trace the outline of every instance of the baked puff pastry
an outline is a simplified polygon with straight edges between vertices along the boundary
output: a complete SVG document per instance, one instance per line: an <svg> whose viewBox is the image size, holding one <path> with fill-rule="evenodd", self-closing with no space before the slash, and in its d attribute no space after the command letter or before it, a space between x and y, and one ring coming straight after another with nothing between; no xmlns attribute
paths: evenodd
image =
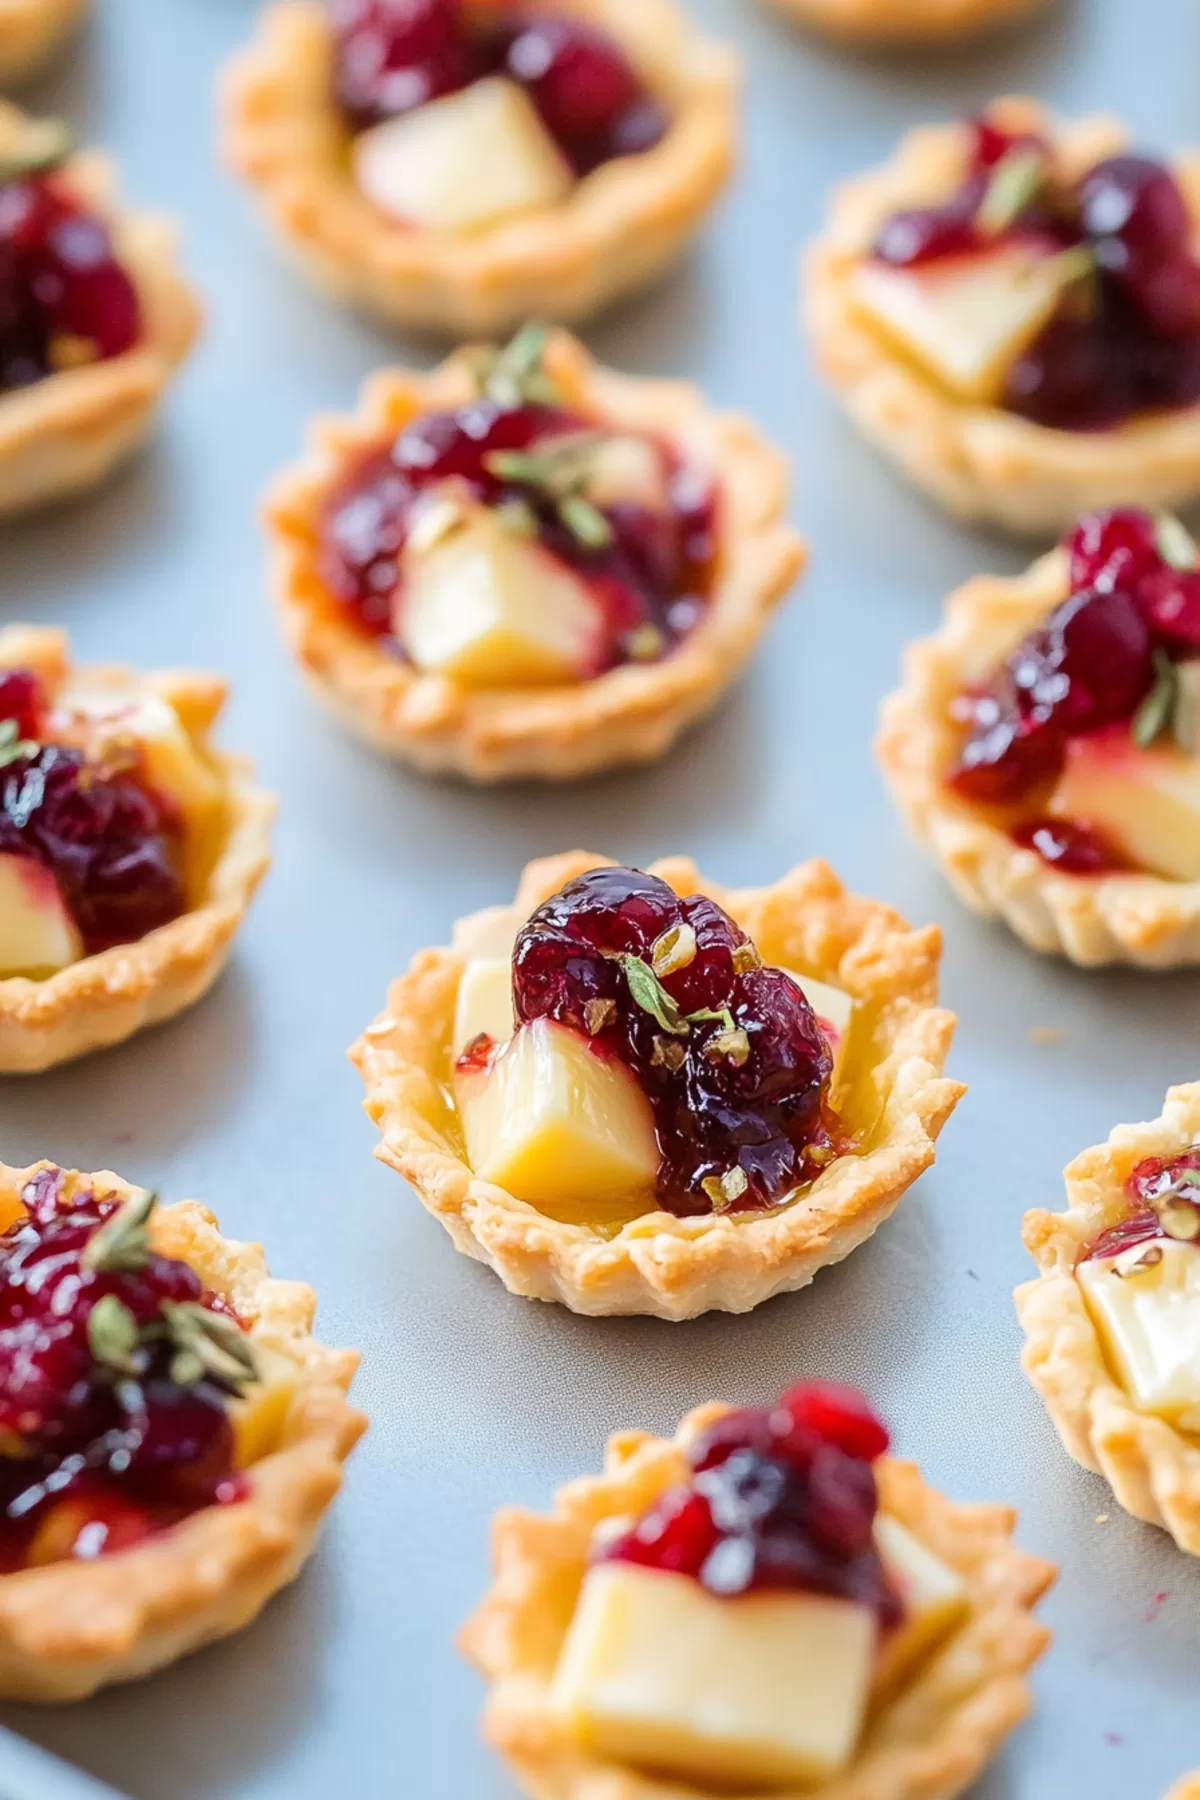
<svg viewBox="0 0 1200 1800"><path fill-rule="evenodd" d="M835 189L826 224L807 256L806 319L818 360L856 426L913 482L955 515L1026 534L1056 535L1084 510L1126 503L1162 508L1183 504L1200 490L1200 273L1192 248L1200 218L1200 160L1188 153L1163 162L1132 152L1120 121L1098 116L1067 124L1030 99L1008 98L972 122L917 129L905 138L891 163Z"/></svg>
<svg viewBox="0 0 1200 1800"><path fill-rule="evenodd" d="M883 703L877 750L888 784L909 827L972 911L1002 918L1026 944L1086 966L1120 963L1155 969L1191 965L1200 960L1200 550L1175 518L1131 508L1085 516L1059 549L1036 561L1018 578L979 576L951 594L940 631L908 646L901 688Z"/></svg>
<svg viewBox="0 0 1200 1800"><path fill-rule="evenodd" d="M935 1156L935 1141L964 1089L941 1073L956 1020L936 1004L940 935L934 927L914 932L889 907L848 894L824 862L807 863L770 888L728 890L706 880L687 859L668 859L641 873L579 851L529 864L513 903L458 922L451 947L422 951L389 991L388 1006L350 1050L367 1086L366 1109L383 1134L375 1155L404 1175L462 1252L490 1264L512 1292L594 1315L644 1313L679 1321L712 1309L740 1312L800 1286L872 1235Z"/></svg>
<svg viewBox="0 0 1200 1800"><path fill-rule="evenodd" d="M0 101L0 184L6 197L0 242L6 248L5 289L9 323L0 330L0 516L65 497L96 484L146 440L168 383L198 333L201 317L198 301L176 266L174 227L162 218L122 212L111 161L97 152L71 153L69 137L56 121L35 119Z"/></svg>
<svg viewBox="0 0 1200 1800"><path fill-rule="evenodd" d="M573 336L523 329L506 349L463 349L430 374L388 369L367 381L355 416L316 425L310 461L279 479L267 503L274 594L286 639L313 690L343 724L389 755L482 782L527 776L560 781L656 757L719 697L747 660L805 562L805 545L785 522L787 480L784 460L743 416L714 413L690 385L624 376L598 366Z"/></svg>
<svg viewBox="0 0 1200 1800"><path fill-rule="evenodd" d="M773 1408L700 1407L685 1416L672 1440L630 1430L610 1438L603 1474L576 1479L558 1492L550 1517L506 1508L493 1521L493 1587L462 1634L462 1646L489 1682L483 1730L528 1794L542 1800L692 1800L718 1787L749 1796L817 1794L824 1800L947 1800L968 1788L1032 1704L1026 1675L1049 1639L1031 1610L1056 1571L1011 1543L1015 1514L1005 1505L958 1505L931 1489L916 1464L887 1456L888 1436L860 1394L835 1384L806 1382L786 1392ZM821 1496L835 1472L843 1478L835 1533L825 1537ZM780 1498L768 1517L736 1500L758 1479Z"/></svg>
<svg viewBox="0 0 1200 1800"><path fill-rule="evenodd" d="M84 13L88 0L0 0L0 84L9 85L23 80L36 73L55 52Z"/></svg>
<svg viewBox="0 0 1200 1800"><path fill-rule="evenodd" d="M0 1073L31 1073L117 1042L192 1005L215 983L270 857L269 836L275 800L253 784L248 762L215 749L210 736L227 691L220 678L184 669L144 675L122 665L73 665L65 632L29 626L0 629Z"/></svg>
<svg viewBox="0 0 1200 1800"><path fill-rule="evenodd" d="M1015 1290L1017 1309L1026 1336L1022 1367L1042 1398L1067 1453L1085 1468L1102 1473L1124 1510L1168 1531L1182 1551L1200 1552L1200 1082L1169 1089L1161 1116L1152 1122L1114 1127L1106 1144L1084 1151L1065 1170L1067 1210L1059 1215L1035 1209L1025 1215L1023 1237L1040 1270L1036 1278Z"/></svg>
<svg viewBox="0 0 1200 1800"><path fill-rule="evenodd" d="M256 43L232 61L221 88L225 159L252 187L276 232L319 287L396 325L462 335L504 333L532 314L574 322L654 278L676 259L720 194L734 163L736 63L730 53L700 37L672 0L561 0L553 7L516 8L505 0L427 0L408 10L327 9L315 0L278 0L266 9Z"/></svg>
<svg viewBox="0 0 1200 1800"><path fill-rule="evenodd" d="M44 1161L22 1170L0 1166L0 1284L24 1321L20 1347L0 1349L0 1477L7 1502L0 1537L0 1695L18 1700L63 1701L84 1697L103 1685L138 1678L246 1625L307 1560L365 1419L346 1402L358 1354L324 1347L310 1335L316 1298L307 1284L270 1279L260 1246L223 1238L212 1213L191 1200L168 1206L109 1172L79 1175Z"/></svg>
<svg viewBox="0 0 1200 1800"><path fill-rule="evenodd" d="M949 43L1022 20L1043 5L1043 0L771 0L778 10L805 26L837 39L864 46L898 47L912 45Z"/></svg>

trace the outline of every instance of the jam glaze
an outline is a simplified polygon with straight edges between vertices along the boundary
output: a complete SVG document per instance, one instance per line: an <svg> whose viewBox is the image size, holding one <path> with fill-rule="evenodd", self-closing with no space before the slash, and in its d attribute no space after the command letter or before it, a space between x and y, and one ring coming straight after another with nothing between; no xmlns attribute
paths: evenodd
<svg viewBox="0 0 1200 1800"><path fill-rule="evenodd" d="M1193 225L1183 195L1166 165L1129 153L1107 157L1071 184L1056 170L1052 146L1033 133L1010 133L986 117L972 121L966 173L956 193L942 205L899 212L884 222L873 247L874 257L893 266L913 266L993 248L1002 242L1023 241L1047 255L1069 251L1078 258L1078 277L1067 285L1055 315L1009 369L1000 405L1049 429L1084 431L1106 430L1144 413L1188 407L1200 400L1200 266L1192 252Z"/></svg>
<svg viewBox="0 0 1200 1800"><path fill-rule="evenodd" d="M0 670L0 852L27 857L49 871L80 932L86 954L134 940L183 913L187 904L180 872L182 825L170 804L152 790L140 776L136 747L111 764L91 761L78 748L44 739L52 703L37 676L27 669Z"/></svg>
<svg viewBox="0 0 1200 1800"><path fill-rule="evenodd" d="M1200 1238L1200 1144L1172 1159L1149 1157L1136 1164L1124 1186L1130 1209L1126 1218L1099 1234L1083 1251L1079 1261L1112 1257L1136 1246L1170 1239L1191 1243Z"/></svg>
<svg viewBox="0 0 1200 1800"><path fill-rule="evenodd" d="M601 624L593 663L578 672L582 681L628 661L652 662L667 654L704 617L716 572L718 496L710 479L668 443L588 417L567 406L539 367L545 332L530 326L479 375L480 397L454 410L429 413L410 420L393 440L360 454L326 498L320 528L319 575L343 615L398 657L405 653L392 631L403 603L401 561L410 534L434 497L449 493L457 503L489 506L570 568L590 590ZM571 490L574 469L586 470L590 448L612 437L639 439L658 461L666 503L661 508L627 498L579 509L580 494Z"/></svg>
<svg viewBox="0 0 1200 1800"><path fill-rule="evenodd" d="M202 1508L238 1501L248 1490L236 1467L228 1403L253 1376L253 1358L234 1312L185 1264L152 1251L146 1231L155 1196L139 1193L124 1204L52 1166L35 1173L20 1196L25 1210L0 1239L0 1572L71 1558L86 1559L131 1546Z"/></svg>
<svg viewBox="0 0 1200 1800"><path fill-rule="evenodd" d="M771 1589L798 1589L855 1601L872 1609L884 1630L901 1622L904 1610L876 1549L872 1532L879 1502L872 1464L888 1450L888 1434L859 1391L834 1382L811 1382L788 1389L774 1407L732 1410L710 1425L690 1448L691 1473L687 1482L668 1490L634 1525L598 1549L598 1560L622 1561L690 1576L715 1595L725 1597Z"/></svg>
<svg viewBox="0 0 1200 1800"><path fill-rule="evenodd" d="M817 1176L847 1145L829 1102L833 1057L819 1022L797 984L781 970L766 967L745 934L714 901L698 894L682 899L660 878L627 868L597 868L577 878L539 907L518 934L513 957L514 1010L519 1025L547 1017L584 1035L597 1055L618 1057L634 1074L653 1111L661 1158L658 1180L658 1204L680 1216L761 1210L781 1203ZM487 1049L469 1045L469 1058Z"/></svg>
<svg viewBox="0 0 1200 1800"><path fill-rule="evenodd" d="M1175 520L1128 507L1085 516L1066 540L1070 592L1040 628L1027 635L991 678L961 692L951 704L949 716L962 735L958 756L945 777L950 788L973 805L990 809L1014 840L1060 871L1084 877L1129 872L1131 865L1097 822L1050 816L1044 810L1073 738L1122 727L1138 748L1172 736L1172 696L1180 665L1200 659L1200 569L1195 545Z"/></svg>

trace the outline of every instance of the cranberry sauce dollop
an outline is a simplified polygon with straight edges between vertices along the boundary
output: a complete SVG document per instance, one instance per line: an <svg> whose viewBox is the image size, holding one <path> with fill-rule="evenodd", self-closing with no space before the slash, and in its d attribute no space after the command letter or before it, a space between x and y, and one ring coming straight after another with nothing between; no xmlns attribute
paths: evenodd
<svg viewBox="0 0 1200 1800"><path fill-rule="evenodd" d="M835 1383L805 1383L788 1390L774 1408L737 1410L715 1421L690 1450L692 1474L688 1484L671 1489L626 1534L603 1550L602 1557L691 1576L717 1596L735 1596L752 1590L794 1588L852 1600L872 1608L884 1628L900 1623L903 1605L888 1579L872 1538L878 1496L872 1463L888 1450L889 1436L861 1392Z"/></svg>
<svg viewBox="0 0 1200 1800"><path fill-rule="evenodd" d="M1200 569L1190 566L1195 548L1174 521L1131 508L1085 516L1066 541L1072 590L1041 627L1026 637L991 680L960 695L951 712L967 733L947 782L962 797L978 804L1031 809L1011 830L1015 839L1063 871L1094 875L1127 867L1119 852L1090 823L1043 816L1038 809L1061 770L1070 738L1126 723L1137 744L1147 744L1171 727L1171 692L1179 664L1200 658Z"/></svg>
<svg viewBox="0 0 1200 1800"><path fill-rule="evenodd" d="M372 452L355 465L325 503L319 568L324 585L362 628L382 638L391 633L403 551L419 500L432 488L453 480L459 492L489 507L518 506L534 524L539 541L587 582L605 624L598 663L579 673L583 679L629 659L652 660L669 650L702 616L710 589L716 553L716 498L710 482L660 444L669 502L664 511L625 500L602 508L606 542L586 542L566 525L551 497L526 483L508 480L489 469L489 459L505 452L526 452L553 439L604 428L559 406L530 403L508 406L483 398L456 411L432 413L407 424L393 443Z"/></svg>
<svg viewBox="0 0 1200 1800"><path fill-rule="evenodd" d="M106 225L82 206L53 171L5 180L0 170L0 392L24 387L57 371L116 356L136 344L142 326L137 288L116 258Z"/></svg>
<svg viewBox="0 0 1200 1800"><path fill-rule="evenodd" d="M1200 1144L1172 1159L1150 1157L1138 1162L1125 1183L1125 1194L1131 1206L1127 1217L1100 1234L1085 1250L1081 1260L1112 1257L1138 1245L1168 1238L1186 1242L1200 1240Z"/></svg>
<svg viewBox="0 0 1200 1800"><path fill-rule="evenodd" d="M73 747L40 740L47 704L36 675L22 669L0 672L0 852L30 857L50 871L90 953L137 938L180 914L187 904L177 868L178 830L168 810L139 779L135 768L104 768Z"/></svg>
<svg viewBox="0 0 1200 1800"><path fill-rule="evenodd" d="M1051 148L1032 134L1009 134L986 119L972 121L972 148L967 174L955 196L941 206L895 213L881 228L872 253L882 261L905 266L977 251L1018 236L1039 244L1047 253L1079 246L1082 279L1068 288L1055 316L1009 370L1003 407L1047 427L1077 431L1106 429L1144 411L1189 406L1200 400L1200 267L1192 252L1193 229L1185 201L1168 167L1140 155L1118 154L1095 165L1073 186L1056 175Z"/></svg>
<svg viewBox="0 0 1200 1800"><path fill-rule="evenodd" d="M610 36L578 20L541 12L525 15L518 6L492 8L493 17L486 23L460 0L328 0L335 37L335 88L339 103L353 129L360 129L407 111L489 75L503 74L524 88L571 166L581 177L607 160L651 149L663 136L669 123L664 109L646 90L618 44Z"/></svg>
<svg viewBox="0 0 1200 1800"><path fill-rule="evenodd" d="M119 1210L117 1203L85 1188L73 1192L64 1172L50 1167L36 1173L21 1197L28 1213L0 1238L0 1572L72 1556L88 1558L128 1545L200 1508L239 1498L244 1488L233 1466L233 1436L227 1409L232 1388L210 1373L181 1383L179 1343L166 1326L170 1306L223 1310L189 1266L149 1251L143 1235L125 1233L123 1250L88 1261L88 1245Z"/></svg>
<svg viewBox="0 0 1200 1800"><path fill-rule="evenodd" d="M627 868L601 868L584 874L542 905L519 932L513 956L513 1001L519 1024L546 1016L589 1036L597 1053L616 1055L632 1070L653 1108L660 1150L659 1197L663 1206L680 1215L769 1207L815 1175L835 1153L825 1114L833 1057L815 1015L796 983L780 970L765 967L743 932L715 902L701 895L681 899L660 878Z"/></svg>

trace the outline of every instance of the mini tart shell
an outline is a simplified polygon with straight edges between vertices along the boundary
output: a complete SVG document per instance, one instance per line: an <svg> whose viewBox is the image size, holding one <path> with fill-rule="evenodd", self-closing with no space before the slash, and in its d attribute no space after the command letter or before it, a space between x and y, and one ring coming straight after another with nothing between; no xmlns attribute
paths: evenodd
<svg viewBox="0 0 1200 1800"><path fill-rule="evenodd" d="M1041 6L1045 0L771 0L776 9L805 26L842 41L865 46L898 47L914 44L947 44L1023 19Z"/></svg>
<svg viewBox="0 0 1200 1800"><path fill-rule="evenodd" d="M0 0L0 84L8 85L33 75L55 52L84 12L88 0Z"/></svg>
<svg viewBox="0 0 1200 1800"><path fill-rule="evenodd" d="M1163 1800L1200 1800L1200 1771L1194 1771L1178 1780Z"/></svg>
<svg viewBox="0 0 1200 1800"><path fill-rule="evenodd" d="M835 1800L948 1800L970 1784L1032 1705L1026 1673L1048 1644L1050 1633L1032 1615L1032 1606L1055 1578L1054 1566L1013 1547L1014 1510L1004 1505L957 1505L927 1486L916 1464L887 1457L875 1465L881 1505L964 1578L970 1609L958 1631L871 1720L851 1768L833 1781L804 1792ZM497 1513L492 1527L494 1586L461 1634L460 1646L490 1682L483 1731L534 1800L692 1800L696 1789L593 1758L566 1736L549 1708L549 1683L577 1600L595 1528L604 1520L639 1515L688 1474L687 1448L700 1432L730 1409L708 1404L686 1415L673 1441L632 1430L610 1438L603 1475L579 1478L558 1491L551 1517L512 1508ZM772 1800L793 1800L775 1790Z"/></svg>
<svg viewBox="0 0 1200 1800"><path fill-rule="evenodd" d="M808 251L805 313L818 361L857 427L913 482L953 514L1022 534L1059 535L1083 512L1118 504L1173 508L1200 492L1200 406L1142 417L1108 431L1076 432L1048 429L996 407L965 402L943 390L857 319L848 297L848 277L868 251L882 222L900 208L936 203L953 192L965 165L965 125L918 128L903 139L892 162L835 188L824 229ZM1008 127L1043 132L1054 145L1068 180L1128 145L1128 132L1116 119L1100 116L1066 124L1030 99L1010 98L992 103L987 116ZM1200 227L1200 156L1184 154L1170 166Z"/></svg>
<svg viewBox="0 0 1200 1800"><path fill-rule="evenodd" d="M648 284L676 260L725 186L735 164L737 63L731 52L699 36L673 0L554 0L553 11L599 27L620 44L673 121L660 144L644 153L608 162L579 182L564 202L466 235L408 228L373 205L353 181L346 152L347 132L333 98L333 39L318 0L276 0L265 12L257 41L231 61L222 84L222 142L225 159L254 189L272 226L314 283L336 299L370 311L394 326L424 328L455 336L504 334L531 315L578 322L620 295ZM473 8L483 17L502 8L503 0L482 0Z"/></svg>
<svg viewBox="0 0 1200 1800"><path fill-rule="evenodd" d="M108 1684L140 1677L248 1624L278 1590L293 1580L313 1549L326 1510L340 1487L342 1466L367 1423L345 1398L360 1357L356 1351L328 1349L310 1335L317 1297L307 1284L269 1278L261 1246L222 1238L212 1212L192 1200L157 1209L151 1234L155 1248L192 1266L209 1288L227 1297L250 1326L251 1339L299 1364L304 1376L284 1421L279 1447L250 1467L248 1498L229 1505L208 1507L135 1547L87 1562L68 1561L0 1576L0 1695L9 1699L55 1701L79 1699ZM18 1171L0 1163L0 1217L6 1225L20 1215L19 1192L45 1162ZM74 1178L122 1201L135 1191L119 1177L108 1171Z"/></svg>
<svg viewBox="0 0 1200 1800"><path fill-rule="evenodd" d="M1035 561L1022 575L1010 578L983 575L969 580L949 597L943 624L936 635L910 643L905 653L901 688L883 701L876 751L892 794L911 831L971 911L1002 919L1031 949L1063 955L1081 966L1128 964L1152 970L1200 964L1200 885L1139 872L1086 876L1061 873L1007 836L1002 808L993 813L957 798L944 782L963 738L948 713L951 702L965 687L986 677L1069 593L1067 555L1060 548Z"/></svg>
<svg viewBox="0 0 1200 1800"><path fill-rule="evenodd" d="M97 683L159 693L175 706L193 741L226 784L226 816L222 842L199 904L135 941L92 954L40 981L18 976L0 979L0 1074L36 1073L94 1050L120 1043L145 1027L164 1022L199 1000L218 979L258 884L271 864L270 831L276 808L274 797L254 784L249 760L214 749L208 738L227 691L220 678L195 671L170 670L148 676L117 664L86 666L78 671ZM53 690L72 672L65 632L16 624L0 630L0 668L33 668Z"/></svg>
<svg viewBox="0 0 1200 1800"><path fill-rule="evenodd" d="M878 1006L880 1055L868 1076L877 1123L871 1148L831 1164L801 1199L770 1213L680 1217L651 1210L614 1232L559 1222L473 1174L456 1142L457 1123L447 1090L452 1022L461 973L472 955L494 954L542 902L587 869L610 865L608 859L576 851L527 865L512 908L493 908L457 923L452 947L422 951L389 990L388 1007L349 1051L367 1086L366 1110L383 1132L375 1155L409 1180L425 1207L446 1226L458 1250L490 1265L514 1294L563 1303L575 1312L592 1315L645 1314L680 1321L713 1309L744 1313L777 1294L806 1286L821 1267L844 1258L889 1216L913 1181L934 1162L936 1137L965 1089L941 1075L956 1019L935 1005L941 938L936 926L913 932L889 907L848 894L826 863L810 861L768 889L727 890L703 878L688 859L670 859L650 865L680 895L704 892L724 906L771 960L817 975Z"/></svg>
<svg viewBox="0 0 1200 1800"><path fill-rule="evenodd" d="M168 383L197 335L203 318L198 300L176 266L174 224L156 216L120 212L115 169L106 155L85 151L66 160L58 178L109 226L117 257L136 285L142 311L142 337L128 352L80 367L57 371L24 388L0 394L0 517L60 499L96 485L146 440ZM0 101L0 144L13 140L28 121L17 109Z"/></svg>
<svg viewBox="0 0 1200 1800"><path fill-rule="evenodd" d="M316 422L309 461L278 479L265 509L272 540L272 585L285 637L311 688L341 723L380 750L431 772L452 772L480 782L526 777L565 781L620 764L649 761L662 754L682 730L712 706L750 656L770 618L805 565L807 546L785 522L788 465L744 416L712 412L699 392L687 384L626 376L599 366L576 339L560 331L548 340L544 362L569 408L624 428L660 435L693 457L717 482L719 553L712 593L702 618L669 654L654 663L626 663L594 679L542 688L471 689L447 677L423 674L382 649L329 593L318 572L323 503L350 462L395 436L409 421L427 412L464 405L476 392L467 352L459 351L430 374L388 369L367 380L354 416Z"/></svg>
<svg viewBox="0 0 1200 1800"><path fill-rule="evenodd" d="M1099 1234L1129 1214L1123 1186L1136 1163L1149 1156L1170 1158L1200 1142L1200 1082L1168 1089L1162 1116L1151 1122L1115 1127L1106 1144L1083 1151L1065 1170L1067 1211L1061 1215L1035 1209L1024 1214L1023 1241L1038 1265L1039 1275L1015 1291L1017 1310L1026 1338L1021 1364L1041 1397L1067 1453L1084 1468L1103 1474L1124 1510L1169 1532L1181 1550L1200 1556L1200 1443L1161 1418L1141 1411L1112 1374L1074 1272L1080 1255Z"/></svg>

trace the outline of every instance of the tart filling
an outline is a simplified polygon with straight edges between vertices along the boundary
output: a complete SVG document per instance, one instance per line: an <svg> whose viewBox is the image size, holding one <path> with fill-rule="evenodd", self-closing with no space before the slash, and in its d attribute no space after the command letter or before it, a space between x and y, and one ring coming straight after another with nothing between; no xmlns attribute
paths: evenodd
<svg viewBox="0 0 1200 1800"><path fill-rule="evenodd" d="M1080 1462L1107 1475L1121 1504L1137 1516L1166 1527L1184 1550L1200 1551L1200 1084L1170 1090L1162 1117L1149 1125L1117 1127L1106 1146L1082 1154L1066 1171L1068 1211L1060 1215L1032 1211L1025 1218L1024 1237L1041 1270L1040 1277L1017 1290L1017 1305L1027 1337L1023 1366L1044 1398L1066 1448Z"/></svg>
<svg viewBox="0 0 1200 1800"><path fill-rule="evenodd" d="M680 861L642 873L578 854L530 866L515 905L459 923L455 950L426 952L391 990L388 1009L351 1051L368 1085L367 1109L385 1131L379 1154L406 1175L466 1251L490 1261L514 1291L563 1300L582 1312L649 1312L680 1319L717 1305L744 1311L772 1293L804 1285L819 1267L844 1255L882 1222L933 1154L933 1141L962 1090L940 1077L953 1020L935 1007L937 932L911 932L889 910L847 895L824 865L808 865L774 888L726 895Z"/></svg>
<svg viewBox="0 0 1200 1800"><path fill-rule="evenodd" d="M864 1792L869 1781L897 1797L929 1791L928 1772L954 1746L940 1794L960 1793L1029 1704L1023 1674L1047 1639L1028 1611L1054 1572L1010 1548L1011 1515L998 1508L958 1509L930 1494L914 1467L887 1458L888 1434L860 1393L835 1383L804 1383L762 1409L703 1408L685 1420L673 1444L630 1433L612 1441L606 1474L562 1490L553 1519L502 1513L495 1532L497 1586L464 1632L464 1646L492 1680L486 1731L531 1791L558 1798L586 1794L598 1781L639 1800L694 1790ZM991 1682L1004 1685L1006 1704L988 1705ZM988 1726L966 1729L960 1707Z"/></svg>
<svg viewBox="0 0 1200 1800"><path fill-rule="evenodd" d="M474 689L552 685L590 680L626 661L655 662L700 621L708 602L716 559L717 494L712 477L664 439L618 427L569 406L544 368L545 331L529 326L503 352L478 354L478 395L464 406L417 415L390 441L357 456L325 502L320 555L321 576L352 622L425 674L440 675Z"/></svg>

